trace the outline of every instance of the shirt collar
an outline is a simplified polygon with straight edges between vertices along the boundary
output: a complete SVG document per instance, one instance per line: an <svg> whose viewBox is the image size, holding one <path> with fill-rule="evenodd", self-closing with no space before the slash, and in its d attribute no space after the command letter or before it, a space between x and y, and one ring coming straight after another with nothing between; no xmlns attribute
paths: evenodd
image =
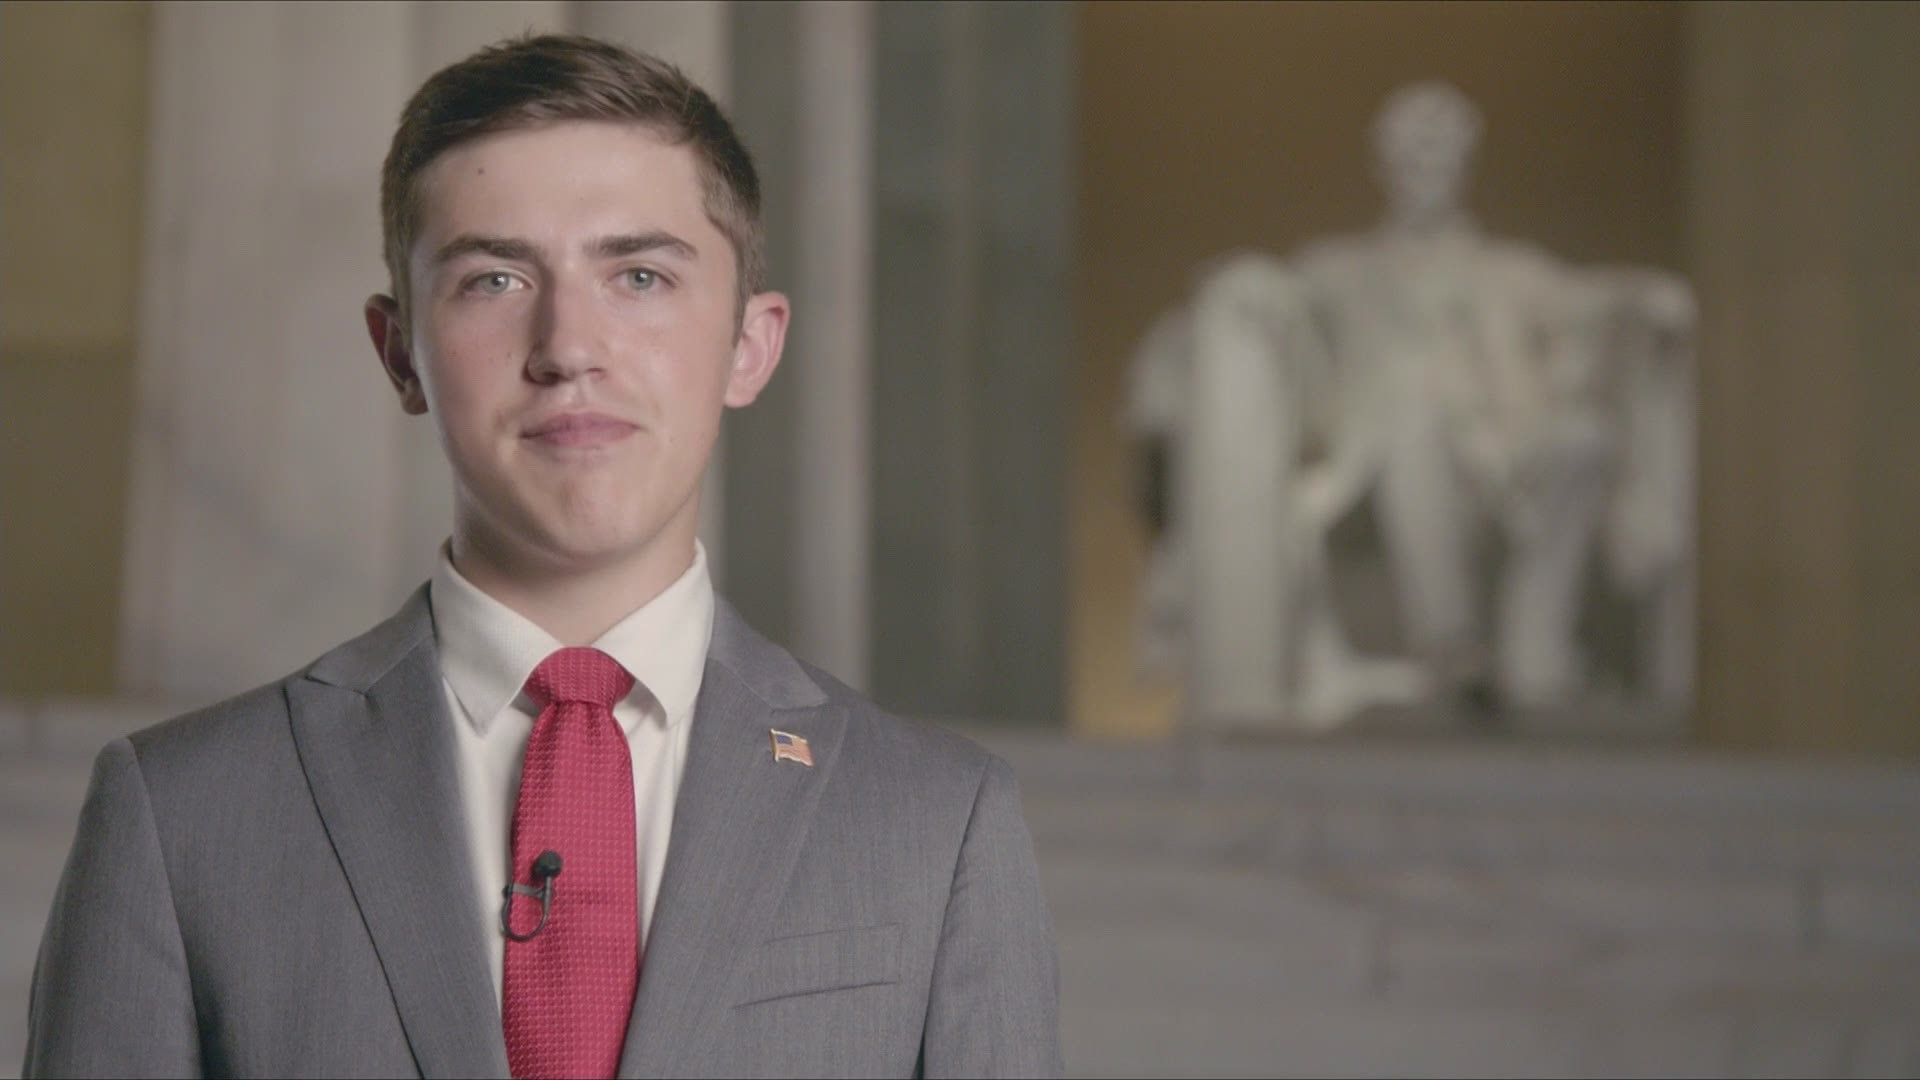
<svg viewBox="0 0 1920 1080"><path fill-rule="evenodd" d="M499 715L518 702L526 712L538 712L530 698L522 702L525 683L537 666L563 645L545 630L472 584L454 568L443 543L429 590L442 673L478 733L485 735ZM672 585L604 633L591 645L615 658L637 682L626 700L638 708L614 710L628 735L640 721L649 719L672 727L690 718L703 679L705 662L711 639L715 600L703 545L696 541L693 563Z"/></svg>

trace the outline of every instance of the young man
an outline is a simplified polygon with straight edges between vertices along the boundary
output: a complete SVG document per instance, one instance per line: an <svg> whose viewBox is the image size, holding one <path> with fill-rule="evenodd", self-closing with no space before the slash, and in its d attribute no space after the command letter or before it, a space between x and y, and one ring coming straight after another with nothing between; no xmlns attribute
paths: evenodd
<svg viewBox="0 0 1920 1080"><path fill-rule="evenodd" d="M1029 840L1008 767L963 740L893 718L756 634L713 594L695 532L700 482L725 407L751 404L777 367L790 306L763 286L757 182L748 155L711 99L668 65L584 38L542 37L490 48L430 78L406 108L386 164L381 197L393 292L366 305L371 340L404 408L434 421L455 476L456 517L436 575L391 619L284 680L112 744L101 755L35 972L26 1075L457 1075L466 1076L1055 1074L1059 1071L1054 950Z"/></svg>

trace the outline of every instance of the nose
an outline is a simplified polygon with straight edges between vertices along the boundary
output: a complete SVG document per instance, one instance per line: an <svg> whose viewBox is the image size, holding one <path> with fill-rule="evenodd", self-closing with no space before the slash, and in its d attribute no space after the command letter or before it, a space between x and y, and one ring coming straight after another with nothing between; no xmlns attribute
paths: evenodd
<svg viewBox="0 0 1920 1080"><path fill-rule="evenodd" d="M572 380L600 371L606 354L591 289L556 279L543 293L536 317L535 335L526 366L528 378L537 383L548 384Z"/></svg>

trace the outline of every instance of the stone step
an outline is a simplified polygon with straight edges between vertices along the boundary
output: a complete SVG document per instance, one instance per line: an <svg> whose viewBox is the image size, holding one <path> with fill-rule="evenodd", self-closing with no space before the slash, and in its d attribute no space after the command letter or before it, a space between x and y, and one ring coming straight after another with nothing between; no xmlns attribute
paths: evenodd
<svg viewBox="0 0 1920 1080"><path fill-rule="evenodd" d="M1853 820L1920 819L1920 763L1851 758L1777 758L1673 748L1635 748L1465 740L1319 739L1176 740L1164 743L1088 743L1022 730L976 725L951 725L1010 760L1024 790L1081 793L1100 790L1139 794L1166 792L1199 797L1232 796L1295 803L1353 803L1385 807L1482 809L1524 813L1547 807L1561 813L1613 813L1628 808L1644 816L1739 817L1760 821L1812 824Z"/></svg>
<svg viewBox="0 0 1920 1080"><path fill-rule="evenodd" d="M1757 898L1688 891L1665 882L1596 881L1572 896L1493 885L1479 889L1480 905L1386 903L1337 883L1300 878L1262 881L1216 875L1157 873L1133 867L1073 866L1055 858L1043 867L1067 984L1102 1006L1132 1007L1158 1000L1403 1000L1440 1006L1469 1000L1494 1007L1555 1002L1604 1010L1717 1003L1730 1008L1797 1002L1811 1009L1870 1009L1882 1002L1920 1000L1920 946L1804 939ZM1439 900L1472 900L1473 892Z"/></svg>
<svg viewBox="0 0 1920 1080"><path fill-rule="evenodd" d="M1062 1035L1069 1075L1086 1077L1291 1076L1652 1077L1912 1076L1920 1071L1920 1048L1910 1010L1889 1006L1869 1016L1764 1008L1742 1011L1708 1007L1596 1010L1584 1006L1445 1004L1345 1000L1277 1002L1250 997L1190 999L1121 1007L1075 1001L1070 985L1062 1003Z"/></svg>
<svg viewBox="0 0 1920 1080"><path fill-rule="evenodd" d="M1038 844L1063 850L1103 850L1112 854L1203 857L1231 864L1272 867L1405 865L1510 866L1613 869L1739 876L1764 875L1920 883L1920 816L1851 817L1812 821L1782 821L1737 814L1657 814L1633 806L1565 808L1542 806L1524 812L1504 807L1423 805L1411 799L1382 804L1347 798L1301 801L1169 789L1140 791L1064 791L1033 783L1023 793L1028 820Z"/></svg>

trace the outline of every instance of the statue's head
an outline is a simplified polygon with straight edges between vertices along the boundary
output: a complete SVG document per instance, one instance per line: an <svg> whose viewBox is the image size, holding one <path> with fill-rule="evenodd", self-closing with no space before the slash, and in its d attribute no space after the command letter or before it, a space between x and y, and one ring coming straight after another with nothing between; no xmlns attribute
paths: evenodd
<svg viewBox="0 0 1920 1080"><path fill-rule="evenodd" d="M1374 121L1373 140L1379 176L1395 219L1426 222L1462 209L1472 155L1482 127L1481 112L1460 90L1448 83L1433 81L1405 85L1390 95Z"/></svg>

